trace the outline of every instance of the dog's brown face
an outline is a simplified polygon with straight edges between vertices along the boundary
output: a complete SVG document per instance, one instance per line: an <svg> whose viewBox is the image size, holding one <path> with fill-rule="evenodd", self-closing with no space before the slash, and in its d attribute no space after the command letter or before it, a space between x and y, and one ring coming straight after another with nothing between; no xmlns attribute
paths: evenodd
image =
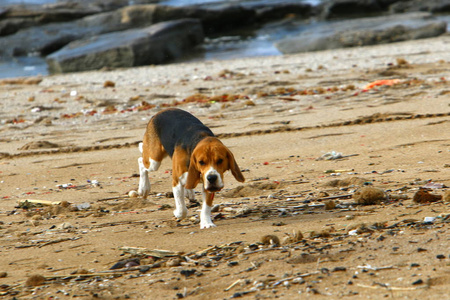
<svg viewBox="0 0 450 300"><path fill-rule="evenodd" d="M187 189L193 189L199 182L202 178L205 190L212 192L219 192L224 186L224 179L223 175L225 171L230 170L237 181L242 182L245 180L230 150L219 140L213 137L209 137L202 140L195 148L191 157L186 186Z"/></svg>

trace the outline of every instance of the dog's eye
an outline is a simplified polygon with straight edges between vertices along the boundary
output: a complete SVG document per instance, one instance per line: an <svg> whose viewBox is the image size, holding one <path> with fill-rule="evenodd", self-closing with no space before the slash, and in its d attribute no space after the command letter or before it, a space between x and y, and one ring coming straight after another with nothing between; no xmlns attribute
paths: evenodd
<svg viewBox="0 0 450 300"><path fill-rule="evenodd" d="M200 165L204 166L205 164L206 163L202 160L200 160L199 163Z"/></svg>
<svg viewBox="0 0 450 300"><path fill-rule="evenodd" d="M217 165L220 165L223 161L223 159L218 159L217 161Z"/></svg>

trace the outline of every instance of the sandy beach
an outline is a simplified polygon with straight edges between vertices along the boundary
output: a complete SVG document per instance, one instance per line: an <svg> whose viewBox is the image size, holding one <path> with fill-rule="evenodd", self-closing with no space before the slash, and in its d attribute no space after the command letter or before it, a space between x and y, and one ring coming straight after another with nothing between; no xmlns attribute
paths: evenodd
<svg viewBox="0 0 450 300"><path fill-rule="evenodd" d="M281 56L165 65L28 78L0 80L0 295L6 299L93 299L231 299L300 299L310 296L331 299L353 297L369 299L445 299L450 288L449 260L450 166L450 38L449 34L436 38L383 45ZM236 182L230 173L226 175L224 190L216 195L215 228L199 230L199 207L192 203L187 220L177 221L173 216L174 203L171 194L171 160L164 160L159 171L150 174L151 194L147 200L129 197L127 193L138 188L138 146L149 118L164 107L176 107L191 112L209 126L233 152L246 180L243 184ZM360 205L356 196L365 187L372 187L383 194L373 205ZM412 200L418 193L431 194L428 200ZM44 206L23 203L26 199L44 201ZM109 270L117 263L124 260L123 268Z"/></svg>

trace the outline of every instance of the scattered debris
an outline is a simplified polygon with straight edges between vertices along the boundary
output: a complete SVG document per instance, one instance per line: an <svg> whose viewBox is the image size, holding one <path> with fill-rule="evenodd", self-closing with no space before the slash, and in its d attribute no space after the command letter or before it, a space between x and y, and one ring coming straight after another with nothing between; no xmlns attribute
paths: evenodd
<svg viewBox="0 0 450 300"><path fill-rule="evenodd" d="M432 181L428 182L423 186L421 187L424 189L439 189L446 188L445 184L432 182L430 182Z"/></svg>
<svg viewBox="0 0 450 300"><path fill-rule="evenodd" d="M261 243L265 245L271 245L278 246L280 245L280 241L278 237L275 235L266 235L261 238Z"/></svg>
<svg viewBox="0 0 450 300"><path fill-rule="evenodd" d="M176 252L166 250L152 249L133 247L128 247L124 246L119 248L119 250L124 251L122 252L129 253L135 255L145 255L159 258L180 256L180 254Z"/></svg>
<svg viewBox="0 0 450 300"><path fill-rule="evenodd" d="M442 196L429 193L430 192L424 189L418 189L420 190L416 192L413 197L413 202L418 203L427 203L434 202L438 201L442 199Z"/></svg>
<svg viewBox="0 0 450 300"><path fill-rule="evenodd" d="M318 158L316 159L319 160L334 160L339 159L344 157L341 152L332 151L324 154Z"/></svg>
<svg viewBox="0 0 450 300"><path fill-rule="evenodd" d="M384 80L377 80L368 84L365 86L365 90L373 89L374 87L381 86L390 86L395 85L401 83L401 80L399 79L386 79Z"/></svg>
<svg viewBox="0 0 450 300"><path fill-rule="evenodd" d="M39 286L43 284L46 280L46 278L44 276L37 274L33 275L30 275L32 276L28 277L25 283L26 286Z"/></svg>
<svg viewBox="0 0 450 300"><path fill-rule="evenodd" d="M353 196L353 197L358 204L363 205L373 205L378 204L382 201L386 199L386 197L385 193L382 189L371 187L363 187L355 192Z"/></svg>
<svg viewBox="0 0 450 300"><path fill-rule="evenodd" d="M326 186L335 187L339 187L358 186L362 186L366 185L371 182L368 179L359 177L349 177L351 178L339 179L334 179L324 184Z"/></svg>
<svg viewBox="0 0 450 300"><path fill-rule="evenodd" d="M450 190L447 190L444 195L443 198L445 202L450 202Z"/></svg>
<svg viewBox="0 0 450 300"><path fill-rule="evenodd" d="M135 267L140 265L140 261L139 258L132 258L130 259L122 260L114 264L110 269L111 270L115 270L119 269Z"/></svg>
<svg viewBox="0 0 450 300"><path fill-rule="evenodd" d="M293 232L291 233L286 233L287 237L286 235L283 239L283 244L291 244L296 243L302 240L303 240L304 237L301 231L299 230L293 230Z"/></svg>

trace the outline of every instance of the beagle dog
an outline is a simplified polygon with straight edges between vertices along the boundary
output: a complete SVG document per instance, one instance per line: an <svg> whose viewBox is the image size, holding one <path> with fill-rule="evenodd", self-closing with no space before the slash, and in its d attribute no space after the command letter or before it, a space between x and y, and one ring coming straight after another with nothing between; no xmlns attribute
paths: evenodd
<svg viewBox="0 0 450 300"><path fill-rule="evenodd" d="M187 208L184 199L185 195L189 200L194 200L194 188L202 181L202 195L203 201L200 218L200 229L215 227L211 219L211 209L214 197L214 193L220 191L224 186L224 172L230 170L237 181L244 182L244 178L237 164L231 151L218 139L214 135L211 130L198 119L189 113L179 109L171 108L162 111L153 116L149 122L142 143L138 144L142 156L138 160L140 175L138 194L145 198L149 195L150 183L147 171L157 171L163 158L169 155L172 159L172 185L176 208L173 213L177 219L184 219L187 215Z"/></svg>

